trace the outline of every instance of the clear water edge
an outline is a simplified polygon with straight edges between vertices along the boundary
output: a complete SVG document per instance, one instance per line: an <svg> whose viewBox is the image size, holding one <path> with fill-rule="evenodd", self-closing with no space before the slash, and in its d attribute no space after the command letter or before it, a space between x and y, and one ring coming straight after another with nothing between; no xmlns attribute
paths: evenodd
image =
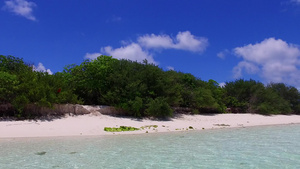
<svg viewBox="0 0 300 169"><path fill-rule="evenodd" d="M91 136L83 137L61 137L39 138L20 138L0 139L0 168L89 168L300 168L300 124L293 124L291 125L282 125L239 128L221 129L181 132L159 133L135 135Z"/></svg>

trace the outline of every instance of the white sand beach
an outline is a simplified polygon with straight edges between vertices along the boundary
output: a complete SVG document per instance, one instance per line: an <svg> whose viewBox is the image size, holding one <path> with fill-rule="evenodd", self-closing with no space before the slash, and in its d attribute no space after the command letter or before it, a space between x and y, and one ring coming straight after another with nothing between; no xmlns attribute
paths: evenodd
<svg viewBox="0 0 300 169"><path fill-rule="evenodd" d="M90 114L74 116L67 116L62 118L49 121L43 121L39 120L35 121L31 120L17 121L0 121L0 138L34 137L45 137L68 136L97 136L106 135L129 134L141 134L161 132L168 132L183 131L225 128L244 127L266 125L270 125L291 124L300 123L300 115L280 115L266 116L254 114L228 114L206 115L180 115L167 121L161 121L146 119L125 118L109 116L94 112ZM145 128L136 131L116 132L108 132L104 131L104 127L119 127L122 126L129 126L139 128L143 127ZM153 125L157 125L157 127L153 127Z"/></svg>

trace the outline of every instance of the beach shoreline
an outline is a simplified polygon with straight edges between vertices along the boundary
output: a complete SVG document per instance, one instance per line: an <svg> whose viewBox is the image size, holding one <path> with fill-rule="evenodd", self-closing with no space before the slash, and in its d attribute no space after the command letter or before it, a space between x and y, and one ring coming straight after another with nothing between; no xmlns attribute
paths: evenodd
<svg viewBox="0 0 300 169"><path fill-rule="evenodd" d="M0 139L7 138L21 138L44 137L82 136L98 136L111 135L134 134L159 133L166 132L205 130L210 129L230 128L258 126L292 124L300 124L300 115L278 115L266 116L255 114L227 114L205 115L179 115L169 120L164 121L145 119L140 119L121 117L117 117L106 115L99 113L91 113L91 114L72 116L67 115L66 117L50 120L42 120L4 121L0 121ZM128 126L138 128L140 130L121 132L110 132L104 131L104 127L119 127L122 126Z"/></svg>

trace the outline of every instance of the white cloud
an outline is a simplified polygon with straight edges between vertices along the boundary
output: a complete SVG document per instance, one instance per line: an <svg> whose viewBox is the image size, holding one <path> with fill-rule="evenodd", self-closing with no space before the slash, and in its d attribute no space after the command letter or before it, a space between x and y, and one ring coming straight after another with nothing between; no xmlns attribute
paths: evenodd
<svg viewBox="0 0 300 169"><path fill-rule="evenodd" d="M53 74L50 69L46 69L42 63L38 63L38 66L37 67L33 65L33 71L44 72L46 72L51 75Z"/></svg>
<svg viewBox="0 0 300 169"><path fill-rule="evenodd" d="M148 35L140 36L138 39L139 44L147 48L172 48L173 44L173 40L167 35L156 35L152 34L150 35L146 34Z"/></svg>
<svg viewBox="0 0 300 169"><path fill-rule="evenodd" d="M226 83L224 82L220 82L222 83L219 83L220 88L221 87L225 87Z"/></svg>
<svg viewBox="0 0 300 169"><path fill-rule="evenodd" d="M225 55L224 52L220 52L216 55L220 58L223 59L225 59Z"/></svg>
<svg viewBox="0 0 300 169"><path fill-rule="evenodd" d="M300 5L300 0L291 0L292 3L296 3L296 4Z"/></svg>
<svg viewBox="0 0 300 169"><path fill-rule="evenodd" d="M167 66L167 69L170 70L174 71L175 70L174 67L170 66Z"/></svg>
<svg viewBox="0 0 300 169"><path fill-rule="evenodd" d="M5 10L7 10L16 14L24 17L30 20L35 21L36 21L36 19L34 15L32 14L33 10L33 8L37 6L34 2L32 2L24 0L7 0L9 1L5 1L5 6L2 8Z"/></svg>
<svg viewBox="0 0 300 169"><path fill-rule="evenodd" d="M300 80L300 71L299 67L300 63L300 49L296 45L290 44L280 39L270 38L258 43L254 44L250 44L242 47L238 47L234 49L234 53L239 57L243 59L233 70L234 74L236 78L242 76L242 70L244 70L250 74L258 74L267 82L282 82L291 85L298 85L299 88Z"/></svg>
<svg viewBox="0 0 300 169"><path fill-rule="evenodd" d="M122 21L122 17L117 16L114 15L105 21L108 23L109 22L118 22Z"/></svg>
<svg viewBox="0 0 300 169"><path fill-rule="evenodd" d="M258 72L259 70L259 68L254 64L246 61L243 61L239 62L239 64L233 68L234 78L238 78L242 77L243 71L243 70L247 71L245 72L249 74L254 74Z"/></svg>
<svg viewBox="0 0 300 169"><path fill-rule="evenodd" d="M176 37L176 39L172 39L169 35L155 35L153 34L149 35L147 34L143 36L138 37L136 42L121 41L123 46L119 48L115 48L115 49L110 46L102 47L100 51L102 54L109 55L115 58L120 59L128 59L134 61L143 62L143 60L147 60L150 63L158 64L154 59L151 52L151 49L177 49L195 52L203 52L208 45L208 41L206 38L196 37L188 31L183 32L179 32ZM90 59L94 59L101 54L99 53L86 53L85 58Z"/></svg>
<svg viewBox="0 0 300 169"><path fill-rule="evenodd" d="M226 59L224 58L231 52L229 50L225 49L225 50L218 53L217 56L222 59Z"/></svg>
<svg viewBox="0 0 300 169"><path fill-rule="evenodd" d="M180 32L176 35L176 39L172 39L169 35L157 35L153 34L149 35L145 35L138 38L138 43L147 48L154 48L173 49L177 49L190 51L195 52L202 52L206 49L208 45L208 41L206 38L200 37L196 37L189 32L190 31L186 31L184 32Z"/></svg>
<svg viewBox="0 0 300 169"><path fill-rule="evenodd" d="M206 48L208 45L208 40L205 38L198 38L193 35L188 31L184 32L179 32L176 37L176 38L178 42L179 43L175 44L175 48L179 49L192 51L197 52L203 52Z"/></svg>
<svg viewBox="0 0 300 169"><path fill-rule="evenodd" d="M113 22L119 22L123 19L122 18L117 16L113 16L111 20Z"/></svg>
<svg viewBox="0 0 300 169"><path fill-rule="evenodd" d="M100 53L86 53L84 58L86 59L90 59L93 60L97 58L97 57L103 55Z"/></svg>
<svg viewBox="0 0 300 169"><path fill-rule="evenodd" d="M109 46L102 48L101 47L101 52L114 57L114 58L121 59L128 59L134 61L142 62L146 59L149 63L153 63L156 64L156 63L153 58L152 55L142 49L140 45L135 43L134 43L129 44L129 45L114 49L110 46Z"/></svg>

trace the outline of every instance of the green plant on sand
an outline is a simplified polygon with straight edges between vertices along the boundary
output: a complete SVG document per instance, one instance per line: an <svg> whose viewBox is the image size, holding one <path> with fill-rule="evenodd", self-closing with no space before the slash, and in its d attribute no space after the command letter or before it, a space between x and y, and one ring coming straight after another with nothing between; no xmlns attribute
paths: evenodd
<svg viewBox="0 0 300 169"><path fill-rule="evenodd" d="M128 126L120 126L119 128L111 127L104 127L104 131L111 132L117 132L128 131L132 131L139 130L139 128L132 127Z"/></svg>

